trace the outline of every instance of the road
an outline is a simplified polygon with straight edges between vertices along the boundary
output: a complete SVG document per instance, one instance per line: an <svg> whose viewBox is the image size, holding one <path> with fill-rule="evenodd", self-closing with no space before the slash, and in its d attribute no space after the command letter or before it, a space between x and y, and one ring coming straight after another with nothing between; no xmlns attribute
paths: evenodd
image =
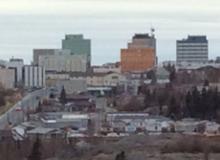
<svg viewBox="0 0 220 160"><path fill-rule="evenodd" d="M11 125L19 124L24 121L24 113L28 111L28 110L35 109L38 105L40 100L41 100L49 95L49 90L45 88L32 92L28 93L22 100L17 103L10 109L4 114L0 116L0 129L4 129L9 123L9 122L13 124ZM21 110L18 109L21 108Z"/></svg>

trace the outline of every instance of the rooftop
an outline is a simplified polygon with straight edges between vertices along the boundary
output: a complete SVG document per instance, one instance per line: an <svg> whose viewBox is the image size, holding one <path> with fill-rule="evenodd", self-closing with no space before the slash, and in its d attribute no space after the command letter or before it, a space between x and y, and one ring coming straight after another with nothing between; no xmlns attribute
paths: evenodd
<svg viewBox="0 0 220 160"><path fill-rule="evenodd" d="M52 132L56 130L52 128L50 128L38 127L34 129L26 132L30 133L28 134L47 134Z"/></svg>
<svg viewBox="0 0 220 160"><path fill-rule="evenodd" d="M135 34L133 37L133 39L147 39L154 38L148 34Z"/></svg>
<svg viewBox="0 0 220 160"><path fill-rule="evenodd" d="M72 39L76 40L83 39L83 35L81 34L66 34L65 36L65 40L69 40L71 39L74 40Z"/></svg>
<svg viewBox="0 0 220 160"><path fill-rule="evenodd" d="M193 36L189 35L187 39L178 40L177 42L180 43L207 43L208 41L206 36L202 35L195 35Z"/></svg>
<svg viewBox="0 0 220 160"><path fill-rule="evenodd" d="M158 116L150 115L147 113L128 113L124 112L126 113L109 113L108 116L114 116L114 120L117 120L115 121L125 119L140 120L149 120L151 119L159 121L170 121L170 119L163 116Z"/></svg>
<svg viewBox="0 0 220 160"><path fill-rule="evenodd" d="M23 59L17 58L12 58L11 57L10 62L22 62L23 64Z"/></svg>
<svg viewBox="0 0 220 160"><path fill-rule="evenodd" d="M43 118L40 120L45 121L46 121L50 123L56 123L57 121L64 120L69 120L67 121L76 120L89 119L89 116L86 114L77 114L62 112L46 112L48 113L44 113L41 117Z"/></svg>

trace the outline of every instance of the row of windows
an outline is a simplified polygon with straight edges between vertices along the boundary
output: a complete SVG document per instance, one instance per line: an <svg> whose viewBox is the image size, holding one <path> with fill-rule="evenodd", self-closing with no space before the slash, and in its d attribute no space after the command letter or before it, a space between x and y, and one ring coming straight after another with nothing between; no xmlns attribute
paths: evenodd
<svg viewBox="0 0 220 160"><path fill-rule="evenodd" d="M186 47L191 46L208 46L208 43L177 43L177 47L182 46Z"/></svg>
<svg viewBox="0 0 220 160"><path fill-rule="evenodd" d="M206 55L177 55L177 57L182 57L191 58L189 57L194 58L203 57L204 58L208 58L208 56Z"/></svg>
<svg viewBox="0 0 220 160"><path fill-rule="evenodd" d="M180 63L188 62L186 63L206 63L208 61L206 60L180 60L182 61L177 61L178 65Z"/></svg>
<svg viewBox="0 0 220 160"><path fill-rule="evenodd" d="M196 55L208 55L208 53L206 52L192 52L194 53L190 52L178 52L177 55L190 55L188 56L193 55L191 56Z"/></svg>
<svg viewBox="0 0 220 160"><path fill-rule="evenodd" d="M194 57L199 56L208 56L208 54L207 53L203 53L199 52L201 53L177 53L177 56L191 56L193 57L196 56Z"/></svg>
<svg viewBox="0 0 220 160"><path fill-rule="evenodd" d="M177 58L177 61L191 61L189 60L198 61L207 61L209 59L205 58Z"/></svg>
<svg viewBox="0 0 220 160"><path fill-rule="evenodd" d="M177 48L177 51L198 51L203 50L208 51L208 48L202 47L196 47L186 48L180 47L182 48Z"/></svg>

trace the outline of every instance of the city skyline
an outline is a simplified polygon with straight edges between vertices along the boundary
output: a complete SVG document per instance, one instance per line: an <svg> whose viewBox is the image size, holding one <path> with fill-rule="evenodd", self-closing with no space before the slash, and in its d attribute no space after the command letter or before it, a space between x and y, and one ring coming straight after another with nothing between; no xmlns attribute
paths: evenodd
<svg viewBox="0 0 220 160"><path fill-rule="evenodd" d="M160 0L153 1L149 0L140 0L138 4L136 1L126 1L122 0L118 1L102 1L98 0L92 1L85 0L81 1L61 0L54 1L48 0L40 1L30 0L32 1L22 0L10 0L6 2L0 2L0 19L2 24L0 27L1 34L0 41L0 59L9 59L11 56L24 58L26 62L32 61L32 50L35 48L61 48L60 42L65 34L84 34L84 36L92 40L92 64L101 64L110 61L119 61L120 57L120 49L126 47L127 42L132 40L129 38L136 33L148 33L151 27L155 27L156 31L157 45L157 53L159 61L176 59L176 40L184 38L188 35L207 35L209 42L209 58L214 59L220 51L220 33L217 31L220 26L220 20L217 18L220 14L218 7L220 4L217 0L211 2L203 0L202 1L194 0L189 4L185 3L179 6L180 0L171 0L164 2ZM121 6L127 6L122 8Z"/></svg>

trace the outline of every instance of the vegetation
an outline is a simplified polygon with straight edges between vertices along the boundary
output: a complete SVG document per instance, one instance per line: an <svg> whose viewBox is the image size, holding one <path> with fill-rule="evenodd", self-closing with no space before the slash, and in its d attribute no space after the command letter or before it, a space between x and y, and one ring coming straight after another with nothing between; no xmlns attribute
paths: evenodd
<svg viewBox="0 0 220 160"><path fill-rule="evenodd" d="M24 160L26 156L28 159L27 160L37 159L44 160L117 160L140 160L144 159L151 160L156 160L163 159L170 160L174 159L183 160L193 159L194 160L200 160L204 158L210 157L210 159L219 159L220 155L220 145L218 137L214 137L210 138L201 136L201 137L196 136L184 135L175 133L173 134L166 134L154 136L144 136L140 135L120 138L112 140L108 139L107 138L104 142L102 138L84 139L83 142L74 138L68 144L65 139L56 138L48 139L27 139L20 142L20 148L16 148L15 141L6 139L2 140L0 144L0 157L5 157L5 160ZM186 155L188 158L185 159Z"/></svg>
<svg viewBox="0 0 220 160"><path fill-rule="evenodd" d="M19 91L10 90L10 89L7 90L1 87L0 88L0 115L4 114L7 111L19 100L19 97L15 95L18 95L22 93Z"/></svg>
<svg viewBox="0 0 220 160"><path fill-rule="evenodd" d="M185 110L184 115L187 116L196 118L205 119L211 120L219 118L218 112L220 109L220 95L218 92L217 88L213 90L211 89L207 89L204 87L200 93L196 87L195 86L191 92L189 91L185 97Z"/></svg>
<svg viewBox="0 0 220 160"><path fill-rule="evenodd" d="M5 105L6 104L4 95L1 93L0 96L0 107Z"/></svg>
<svg viewBox="0 0 220 160"><path fill-rule="evenodd" d="M135 111L133 112L142 111L147 111L153 114L161 115L172 118L172 119L176 120L184 118L195 118L209 120L215 120L220 122L220 94L217 88L213 88L206 86L202 88L198 89L197 87L187 88L180 89L174 85L170 86L166 86L165 88L148 88L148 86L142 86L138 96L130 96L126 95L125 97L119 96L116 101L117 102L116 106L119 111Z"/></svg>
<svg viewBox="0 0 220 160"><path fill-rule="evenodd" d="M62 104L66 104L66 92L64 87L63 87L60 94L60 101Z"/></svg>
<svg viewBox="0 0 220 160"><path fill-rule="evenodd" d="M123 151L121 151L118 155L117 153L115 160L126 160L125 152Z"/></svg>
<svg viewBox="0 0 220 160"><path fill-rule="evenodd" d="M28 160L41 160L42 158L42 154L40 150L41 148L41 142L38 136L37 136L36 140L33 145L32 151L28 158Z"/></svg>

